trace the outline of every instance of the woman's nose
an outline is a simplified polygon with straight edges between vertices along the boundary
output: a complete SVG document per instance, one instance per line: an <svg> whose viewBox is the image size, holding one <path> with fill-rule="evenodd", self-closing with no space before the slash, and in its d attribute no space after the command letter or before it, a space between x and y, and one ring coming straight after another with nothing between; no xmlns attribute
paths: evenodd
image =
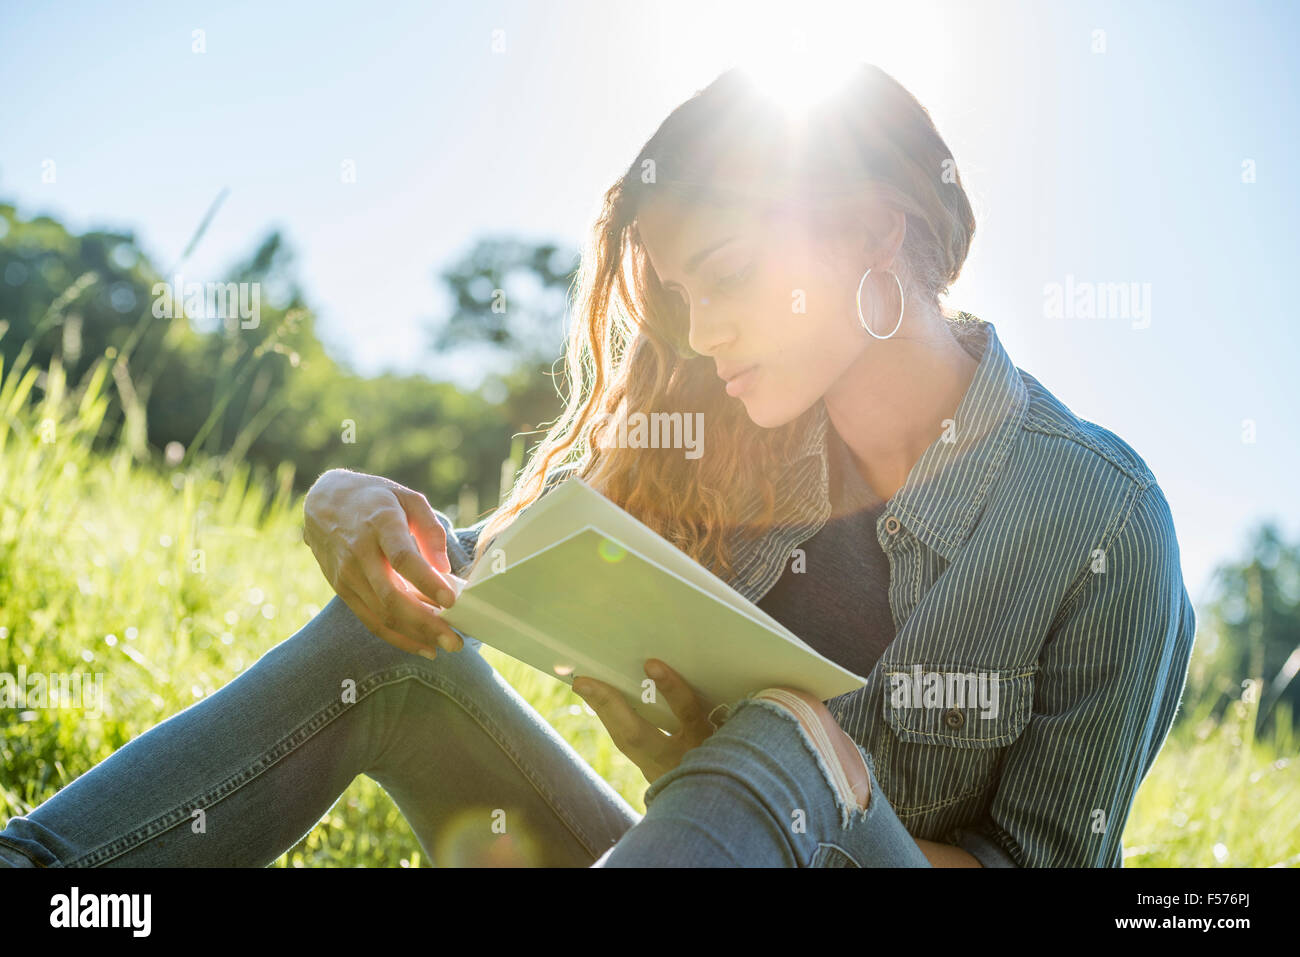
<svg viewBox="0 0 1300 957"><path fill-rule="evenodd" d="M720 310L710 309L708 298L702 298L697 307L690 310L688 343L695 352L702 355L712 355L724 349L735 337L735 325L723 315Z"/></svg>

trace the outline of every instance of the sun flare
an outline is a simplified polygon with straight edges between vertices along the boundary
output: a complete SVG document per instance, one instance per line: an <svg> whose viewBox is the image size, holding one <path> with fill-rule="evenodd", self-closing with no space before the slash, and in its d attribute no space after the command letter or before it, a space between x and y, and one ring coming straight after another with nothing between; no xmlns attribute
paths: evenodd
<svg viewBox="0 0 1300 957"><path fill-rule="evenodd" d="M750 57L738 64L742 70L771 101L788 114L796 115L805 112L841 88L853 72L863 64L860 58L817 56L798 46L772 55Z"/></svg>

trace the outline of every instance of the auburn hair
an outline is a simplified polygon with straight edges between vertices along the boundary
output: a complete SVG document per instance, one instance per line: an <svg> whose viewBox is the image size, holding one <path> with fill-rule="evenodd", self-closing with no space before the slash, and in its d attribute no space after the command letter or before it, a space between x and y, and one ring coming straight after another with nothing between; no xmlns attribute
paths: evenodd
<svg viewBox="0 0 1300 957"><path fill-rule="evenodd" d="M566 406L529 458L506 497L479 535L473 555L477 562L492 540L542 494L553 468L575 465L575 474L726 581L734 569L727 540L745 510L761 503L758 524L776 519L777 479L805 435L812 409L783 426L766 430L751 422L742 403L726 395L711 358L695 354L688 345L689 315L681 298L660 286L637 230L637 212L645 200L667 192L689 202L719 206L787 204L831 229L866 196L903 212L906 234L893 267L909 299L937 307L967 258L975 227L973 213L950 152L924 107L894 78L872 64L862 64L836 92L802 115L789 114L768 99L741 68L728 70L669 113L621 178L608 189L582 249L565 352ZM708 454L690 460L674 449L620 448L614 438L621 420L633 413L702 413ZM738 157L755 173L741 190L714 172Z"/></svg>

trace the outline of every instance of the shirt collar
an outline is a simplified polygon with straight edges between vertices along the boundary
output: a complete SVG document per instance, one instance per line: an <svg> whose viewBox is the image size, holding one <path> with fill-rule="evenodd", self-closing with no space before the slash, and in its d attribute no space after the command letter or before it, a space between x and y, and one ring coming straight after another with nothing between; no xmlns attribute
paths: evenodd
<svg viewBox="0 0 1300 957"><path fill-rule="evenodd" d="M1020 374L1004 350L992 324L960 312L958 321L972 324L962 338L969 338L968 350L980 363L949 429L928 448L912 468L905 483L888 502L876 526L882 546L893 536L886 533L886 523L891 516L922 542L951 562L975 525L995 476L1005 463L1028 407L1028 391ZM833 428L823 401L814 406L813 419L793 466L809 456L827 457L828 430ZM823 520L830 512L828 472L823 467L816 495L801 505L806 520Z"/></svg>

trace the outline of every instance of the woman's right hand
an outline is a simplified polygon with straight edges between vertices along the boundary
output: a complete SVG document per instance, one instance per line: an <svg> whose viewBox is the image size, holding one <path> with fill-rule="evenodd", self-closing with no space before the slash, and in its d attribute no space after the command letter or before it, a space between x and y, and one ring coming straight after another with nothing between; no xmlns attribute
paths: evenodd
<svg viewBox="0 0 1300 957"><path fill-rule="evenodd" d="M450 607L455 597L447 551L446 532L424 496L393 481L377 476L335 468L322 474L308 492L304 506L304 539L335 592L373 634L408 652L434 657L439 646L451 652L464 647L461 637L439 616L438 609Z"/></svg>

